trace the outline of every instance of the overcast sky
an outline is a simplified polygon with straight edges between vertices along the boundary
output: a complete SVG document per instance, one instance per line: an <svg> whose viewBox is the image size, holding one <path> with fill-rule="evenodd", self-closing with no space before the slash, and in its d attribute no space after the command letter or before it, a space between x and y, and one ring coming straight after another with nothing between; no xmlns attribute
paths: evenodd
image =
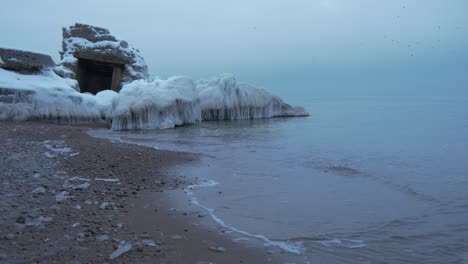
<svg viewBox="0 0 468 264"><path fill-rule="evenodd" d="M428 90L437 94L466 92L468 87L468 0L292 0L288 1L262 0L245 0L227 1L215 0L171 1L145 0L82 0L78 1L58 0L2 0L0 14L0 46L25 49L51 54L58 62L58 52L61 48L61 28L76 22L104 27L140 50L148 65L152 76L166 77L179 74L199 78L230 72L235 74L239 80L266 87L279 94L298 89L306 90L311 94L342 94L370 95L393 92L415 94Z"/></svg>

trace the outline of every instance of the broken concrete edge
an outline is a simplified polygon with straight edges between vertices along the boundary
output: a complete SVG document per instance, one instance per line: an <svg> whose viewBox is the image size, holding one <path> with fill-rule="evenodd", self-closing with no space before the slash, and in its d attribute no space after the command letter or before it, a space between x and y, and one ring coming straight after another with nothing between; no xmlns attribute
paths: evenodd
<svg viewBox="0 0 468 264"><path fill-rule="evenodd" d="M17 49L3 48L0 47L0 68L22 72L38 71L45 68L50 68L55 67L56 64L50 56L45 54Z"/></svg>

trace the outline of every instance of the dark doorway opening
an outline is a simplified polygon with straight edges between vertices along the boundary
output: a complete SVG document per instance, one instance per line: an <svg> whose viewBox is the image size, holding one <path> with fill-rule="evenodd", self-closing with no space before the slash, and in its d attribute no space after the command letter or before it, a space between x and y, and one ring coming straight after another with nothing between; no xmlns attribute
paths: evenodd
<svg viewBox="0 0 468 264"><path fill-rule="evenodd" d="M104 90L113 90L117 92L120 90L123 67L123 65L116 64L84 59L78 59L78 75L79 73L78 80L81 92L88 92L94 94Z"/></svg>

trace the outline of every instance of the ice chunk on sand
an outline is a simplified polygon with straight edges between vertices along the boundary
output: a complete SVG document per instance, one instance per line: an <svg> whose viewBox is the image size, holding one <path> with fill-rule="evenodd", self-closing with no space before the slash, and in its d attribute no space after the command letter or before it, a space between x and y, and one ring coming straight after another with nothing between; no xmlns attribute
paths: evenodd
<svg viewBox="0 0 468 264"><path fill-rule="evenodd" d="M140 241L142 242L141 243L146 246L153 247L157 247L156 243L152 240L148 239L144 239Z"/></svg>
<svg viewBox="0 0 468 264"><path fill-rule="evenodd" d="M108 202L104 202L100 205L100 209L106 209L109 204Z"/></svg>
<svg viewBox="0 0 468 264"><path fill-rule="evenodd" d="M121 241L120 245L118 247L114 252L109 255L109 259L112 260L131 250L132 246L131 243L125 241Z"/></svg>

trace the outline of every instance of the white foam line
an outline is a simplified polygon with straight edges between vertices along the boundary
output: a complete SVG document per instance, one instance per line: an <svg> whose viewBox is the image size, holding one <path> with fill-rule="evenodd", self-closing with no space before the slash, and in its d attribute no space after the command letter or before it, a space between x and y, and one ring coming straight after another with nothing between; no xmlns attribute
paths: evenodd
<svg viewBox="0 0 468 264"><path fill-rule="evenodd" d="M260 240L266 242L265 246L274 246L279 248L285 251L293 254L300 255L301 253L301 248L300 243L296 243L293 245L284 242L278 241L273 241L264 236L265 235L252 234L243 230L238 229L232 226L227 224L214 213L215 211L214 209L207 207L199 203L197 198L193 197L193 193L191 189L201 188L212 187L219 185L219 183L215 181L210 180L196 185L190 185L184 189L185 193L189 196L191 196L190 201L197 206L207 211L210 215L212 219L220 225L231 230L232 231L242 235Z"/></svg>

